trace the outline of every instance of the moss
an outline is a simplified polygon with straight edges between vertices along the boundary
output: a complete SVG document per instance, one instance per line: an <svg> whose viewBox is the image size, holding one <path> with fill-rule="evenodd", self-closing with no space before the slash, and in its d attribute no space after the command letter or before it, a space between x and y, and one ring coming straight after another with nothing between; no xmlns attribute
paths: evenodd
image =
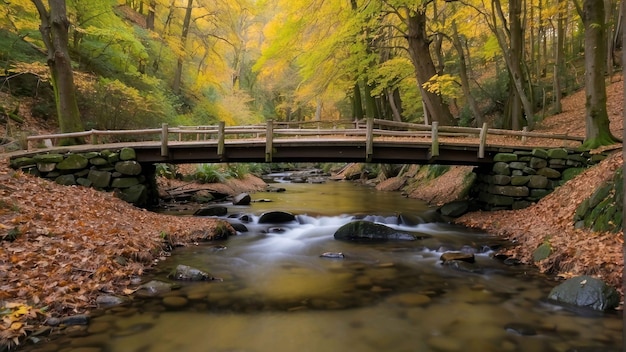
<svg viewBox="0 0 626 352"><path fill-rule="evenodd" d="M428 174L427 178L429 179L433 179L439 177L444 174L450 170L450 166L446 165L429 165L427 166Z"/></svg>
<svg viewBox="0 0 626 352"><path fill-rule="evenodd" d="M546 241L537 248L533 253L533 261L536 262L543 260L549 257L552 252L552 249L550 244Z"/></svg>

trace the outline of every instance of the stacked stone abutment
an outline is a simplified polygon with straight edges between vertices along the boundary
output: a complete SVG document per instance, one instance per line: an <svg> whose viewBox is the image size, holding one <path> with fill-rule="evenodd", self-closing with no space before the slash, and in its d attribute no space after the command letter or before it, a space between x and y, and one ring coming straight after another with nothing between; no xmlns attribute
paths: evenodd
<svg viewBox="0 0 626 352"><path fill-rule="evenodd" d="M117 196L126 201L141 206L149 206L153 201L153 195L155 191L154 178L154 167L150 165L142 165L136 161L136 154L133 148L125 148L118 150L105 150L98 152L74 153L52 153L40 154L29 157L23 157L11 160L12 167L34 175L52 180L61 185L79 185L109 192L115 192Z"/></svg>
<svg viewBox="0 0 626 352"><path fill-rule="evenodd" d="M551 192L557 187L578 174L588 167L602 160L604 155L592 155L587 152L580 152L559 148L553 149L535 149L528 151L509 151L495 154L493 164L476 168L477 179L472 189L471 195L475 203L483 210L518 209L524 208L536 202Z"/></svg>

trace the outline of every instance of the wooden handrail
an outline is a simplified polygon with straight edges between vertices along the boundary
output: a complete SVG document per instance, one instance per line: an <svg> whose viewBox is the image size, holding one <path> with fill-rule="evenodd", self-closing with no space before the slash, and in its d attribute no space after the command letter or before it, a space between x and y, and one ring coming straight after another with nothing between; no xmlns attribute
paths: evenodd
<svg viewBox="0 0 626 352"><path fill-rule="evenodd" d="M177 143L185 143L185 135L196 135L195 140L217 139L218 153L219 158L223 159L226 152L226 139L243 137L248 138L252 135L256 138L265 137L265 162L272 162L274 151L274 141L281 137L288 138L298 138L302 136L332 136L357 137L365 139L365 161L372 162L374 153L374 142L377 136L404 138L418 137L425 138L431 137L430 157L434 159L439 156L440 136L452 137L457 136L475 136L479 139L478 152L478 159L484 158L489 135L500 135L520 137L524 144L529 137L547 139L568 140L578 142L583 142L585 138L560 134L551 134L523 131L514 131L488 128L487 124L483 124L482 128L441 126L435 121L430 125L367 118L363 120L348 121L344 120L330 121L280 122L268 120L265 125L227 126L222 121L217 125L169 127L165 122L160 128L154 129L122 130L93 130L69 133L50 134L27 137L27 142L47 140L56 141L65 138L77 138L84 137L86 142L92 144L99 144L98 136L107 136L111 137L133 135L137 136L148 135L158 135L161 145L161 156L168 157L169 153L170 135L177 135ZM321 124L332 122L333 129L320 129ZM302 128L308 124L317 124L318 128ZM339 123L349 127L338 128ZM293 125L299 128L288 128Z"/></svg>

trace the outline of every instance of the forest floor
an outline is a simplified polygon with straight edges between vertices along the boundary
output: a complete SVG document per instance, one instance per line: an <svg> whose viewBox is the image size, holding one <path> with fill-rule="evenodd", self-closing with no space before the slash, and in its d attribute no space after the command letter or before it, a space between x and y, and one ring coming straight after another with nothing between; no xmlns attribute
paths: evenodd
<svg viewBox="0 0 626 352"><path fill-rule="evenodd" d="M87 313L96 307L94 298L103 293L127 295L132 292L133 280L167 257L167 243L186 244L209 239L216 233L231 232L231 228L220 221L203 218L184 218L157 214L133 207L110 194L76 186L66 187L10 169L6 160L0 160L0 344L18 342L25 334L36 330L45 317ZM605 161L585 172L536 204L524 210L470 213L458 219L458 223L511 239L519 243L508 253L526 263L532 263L532 251L549 238L555 252L550 259L535 264L543 271L565 277L582 274L598 275L621 291L623 263L623 234L606 234L574 229L573 216L576 206L585 199L623 163L622 154L616 152ZM580 92L566 98L563 103L563 113L548 117L537 126L537 130L585 136L584 93ZM621 81L608 85L608 106L613 134L621 138L623 129L623 85ZM447 194L449 187L454 187L455 177L450 177L448 182L439 182L424 189L422 194ZM258 190L258 183L251 179L249 183L242 181L237 184L237 191ZM29 129L44 130L48 127L28 117L26 123ZM46 307L44 314L40 307Z"/></svg>

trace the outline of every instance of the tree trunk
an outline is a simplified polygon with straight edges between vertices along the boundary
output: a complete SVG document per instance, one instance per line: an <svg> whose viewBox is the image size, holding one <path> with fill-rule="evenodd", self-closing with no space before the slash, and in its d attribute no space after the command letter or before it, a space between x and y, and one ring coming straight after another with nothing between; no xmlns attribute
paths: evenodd
<svg viewBox="0 0 626 352"><path fill-rule="evenodd" d="M150 0L148 6L148 13L146 19L146 26L148 30L152 30L153 31L155 29L154 24L155 20L156 4L156 0Z"/></svg>
<svg viewBox="0 0 626 352"><path fill-rule="evenodd" d="M450 111L447 103L445 103L440 95L430 92L421 87L437 74L430 52L430 42L426 34L426 16L425 11L419 9L407 17L408 31L408 50L416 72L416 76L420 89L425 107L431 121L438 121L440 125L454 125L455 121Z"/></svg>
<svg viewBox="0 0 626 352"><path fill-rule="evenodd" d="M503 30L494 29L495 34L499 44L503 51L506 64L515 90L520 100L526 117L528 127L531 131L534 127L534 110L525 88L524 76L522 68L523 52L523 33L520 19L521 7L521 0L510 0L509 7L509 20L510 24L509 37L509 45L507 45ZM507 22L502 11L500 1L494 0L495 10L503 23ZM519 129L519 121L512 119L511 126L515 129Z"/></svg>
<svg viewBox="0 0 626 352"><path fill-rule="evenodd" d="M464 49L459 37L455 20L452 23L452 34L453 44L458 54L459 62L459 73L461 81L461 86L468 105L475 121L476 126L482 126L483 122L482 116L480 110L476 101L471 93L469 79L468 75Z"/></svg>
<svg viewBox="0 0 626 352"><path fill-rule="evenodd" d="M193 4L193 0L188 0L186 11L183 23L181 38L181 46L184 50L189 30L192 8ZM179 57L177 61L177 65L172 86L172 90L177 94L180 93L180 89L182 80L183 60L183 57Z"/></svg>
<svg viewBox="0 0 626 352"><path fill-rule="evenodd" d="M372 86L368 84L365 78L363 81L364 90L364 94L363 98L365 102L365 113L366 117L371 118L375 118L379 117L378 111L375 99L371 94Z"/></svg>
<svg viewBox="0 0 626 352"><path fill-rule="evenodd" d="M360 87L358 83L355 83L353 90L354 97L353 100L353 117L358 120L358 119L362 119L364 116Z"/></svg>
<svg viewBox="0 0 626 352"><path fill-rule="evenodd" d="M69 20L67 19L65 1L63 0L49 0L49 12L45 7L41 0L32 0L38 11L41 20L40 31L48 53L47 62L51 72L51 81L54 91L59 125L61 132L73 132L82 131L83 127L78 107L71 63L68 47L68 36ZM68 140L63 142L75 144L77 141Z"/></svg>
<svg viewBox="0 0 626 352"><path fill-rule="evenodd" d="M387 95L388 93L388 99L390 108L392 113L393 121L400 122L402 121L401 112L401 102L400 98L399 91L396 87L392 90L388 90Z"/></svg>
<svg viewBox="0 0 626 352"><path fill-rule="evenodd" d="M561 102L562 92L562 84L561 84L565 70L565 62L564 57L565 49L564 45L565 33L564 23L565 21L564 10L562 6L564 0L558 0L559 12L557 22L557 28L555 44L555 59L553 75L553 86L554 102L553 113L557 114L562 112L562 106Z"/></svg>
<svg viewBox="0 0 626 352"><path fill-rule="evenodd" d="M604 74L606 61L605 57L606 53L604 1L584 0L583 5L583 15L585 51L585 81L586 103L585 117L586 119L586 132L585 141L583 145L585 148L592 149L602 145L609 145L618 141L612 134L609 127L609 121L606 104L606 87Z"/></svg>

